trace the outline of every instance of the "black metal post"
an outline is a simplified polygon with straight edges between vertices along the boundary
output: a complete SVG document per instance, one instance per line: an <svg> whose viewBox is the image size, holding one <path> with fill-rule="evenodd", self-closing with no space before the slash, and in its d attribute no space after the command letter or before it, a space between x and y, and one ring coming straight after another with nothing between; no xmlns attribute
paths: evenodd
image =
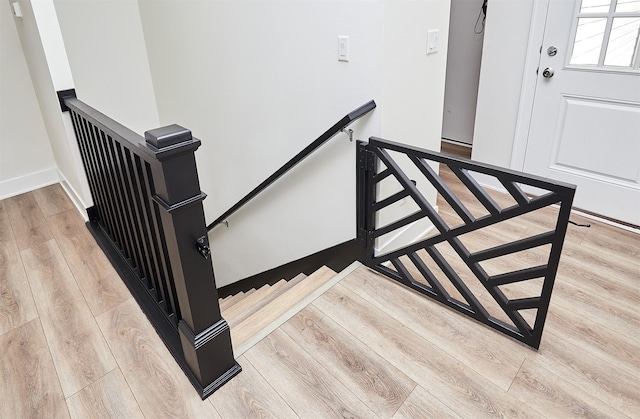
<svg viewBox="0 0 640 419"><path fill-rule="evenodd" d="M371 232L374 222L375 213L368 208L372 203L372 188L373 184L369 181L369 177L373 169L374 159L373 153L369 152L366 142L361 141L357 141L356 156L356 211L357 233L357 240L359 244L363 249L358 260L366 265L373 257L373 246L371 242L373 239Z"/></svg>
<svg viewBox="0 0 640 419"><path fill-rule="evenodd" d="M175 124L145 132L146 144L140 147L142 152L150 156L151 169L155 193L153 199L159 206L171 267L173 272L180 313L178 326L184 357L193 376L189 377L203 399L242 370L234 358L228 324L221 316L211 260L202 251L203 247L208 248L207 233L202 202L206 196L200 190L194 152L200 145L200 141L193 138L190 131Z"/></svg>

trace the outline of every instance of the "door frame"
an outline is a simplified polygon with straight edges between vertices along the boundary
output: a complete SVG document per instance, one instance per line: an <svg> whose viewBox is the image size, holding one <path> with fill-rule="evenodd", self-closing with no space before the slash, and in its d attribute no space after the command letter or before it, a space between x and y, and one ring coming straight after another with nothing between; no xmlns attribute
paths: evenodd
<svg viewBox="0 0 640 419"><path fill-rule="evenodd" d="M523 171L533 112L537 84L540 79L537 73L541 57L548 12L551 0L532 0L532 12L526 56L523 73L522 83L512 146L511 160L509 166L513 170ZM625 224L593 214L583 212L573 208L572 212L640 235L640 230L635 226Z"/></svg>
<svg viewBox="0 0 640 419"><path fill-rule="evenodd" d="M510 166L511 169L522 171L524 167L527 144L528 143L537 85L539 78L537 71L540 62L548 11L551 0L533 0L532 13L523 78L514 136Z"/></svg>

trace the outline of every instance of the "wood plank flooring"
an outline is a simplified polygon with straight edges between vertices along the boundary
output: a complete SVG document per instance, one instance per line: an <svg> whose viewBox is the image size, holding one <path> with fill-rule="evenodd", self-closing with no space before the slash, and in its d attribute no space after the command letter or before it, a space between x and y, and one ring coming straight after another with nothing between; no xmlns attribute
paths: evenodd
<svg viewBox="0 0 640 419"><path fill-rule="evenodd" d="M49 241L20 252L42 325L65 396L70 396L101 377L116 367L116 363L88 307L84 298L55 241Z"/></svg>
<svg viewBox="0 0 640 419"><path fill-rule="evenodd" d="M37 317L36 307L28 284L24 267L20 261L20 256L11 227L11 223L8 218L0 216L0 279L0 294L2 298L0 306L0 335L5 333Z"/></svg>
<svg viewBox="0 0 640 419"><path fill-rule="evenodd" d="M60 382L56 373L50 351L39 319L35 319L0 336L0 346L2 357L0 364L1 381L0 394L2 398L0 405L0 418L68 418L69 414L65 401Z"/></svg>
<svg viewBox="0 0 640 419"><path fill-rule="evenodd" d="M589 229L570 226L540 350L535 351L362 267L357 269L237 359L244 371L205 401L201 401L95 243L59 185L0 201L0 418L184 417L201 418L330 418L342 416L376 418L593 417L640 418L640 235L594 221ZM521 225L497 230L495 237L467 237L471 245L485 246L490 239L498 242L548 229L545 217L528 219Z"/></svg>

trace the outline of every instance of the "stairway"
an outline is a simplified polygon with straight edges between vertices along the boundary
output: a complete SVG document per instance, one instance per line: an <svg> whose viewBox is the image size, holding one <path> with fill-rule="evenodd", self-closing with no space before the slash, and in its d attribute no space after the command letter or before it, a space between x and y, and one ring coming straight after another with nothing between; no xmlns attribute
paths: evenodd
<svg viewBox="0 0 640 419"><path fill-rule="evenodd" d="M328 267L324 266L308 276L301 274L289 281L282 280L272 285L265 285L258 289L254 289L227 297L219 301L223 317L230 326L234 355L238 357L309 304L316 298L337 283L344 275L338 275Z"/></svg>

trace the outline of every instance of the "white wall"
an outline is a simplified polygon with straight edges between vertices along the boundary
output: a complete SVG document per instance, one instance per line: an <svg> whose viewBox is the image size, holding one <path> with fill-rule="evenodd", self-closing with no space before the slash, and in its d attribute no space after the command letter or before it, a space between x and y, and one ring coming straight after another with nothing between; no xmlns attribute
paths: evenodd
<svg viewBox="0 0 640 419"><path fill-rule="evenodd" d="M287 1L151 2L141 1L140 5L161 123L176 122L191 129L204 142L197 155L201 187L209 196L204 202L208 221L215 218L347 113L371 99L381 97L383 5L382 1L366 2ZM224 285L353 238L355 234L355 183L352 169L355 159L355 145L340 135L230 219L231 228L217 227L210 236L218 286ZM375 112L353 128L358 139L379 132L380 120ZM350 35L350 63L337 62L337 35Z"/></svg>
<svg viewBox="0 0 640 419"><path fill-rule="evenodd" d="M491 0L488 6L477 107L472 159L504 167L510 167L521 95L524 68L527 55L533 4L533 0Z"/></svg>
<svg viewBox="0 0 640 419"><path fill-rule="evenodd" d="M78 98L88 104L136 132L142 134L146 131L159 127L159 121L137 1L133 0L90 0L85 1L69 0L53 0L73 77Z"/></svg>
<svg viewBox="0 0 640 419"><path fill-rule="evenodd" d="M384 20L383 94L380 106L382 122L381 136L386 139L435 151L440 150L448 40L446 35L449 29L450 1L385 1ZM426 219L377 239L376 249L384 253L408 244L423 236L433 225ZM402 155L391 153L395 160L411 179L418 180L417 185L422 194L435 204L436 191L415 166ZM408 197L378 213L377 224L383 226L400 219L419 209ZM426 55L427 31L436 28L440 31L438 53ZM398 183L390 178L380 184L378 191L380 200L399 191Z"/></svg>
<svg viewBox="0 0 640 419"><path fill-rule="evenodd" d="M483 42L484 35L482 17L478 20L484 0L452 0L448 52L442 138L473 144L473 137Z"/></svg>
<svg viewBox="0 0 640 419"><path fill-rule="evenodd" d="M0 199L38 188L58 181L56 165L27 65L13 19L10 3L3 0L0 4Z"/></svg>
<svg viewBox="0 0 640 419"><path fill-rule="evenodd" d="M386 0L385 4L384 49L383 65L384 71L383 85L384 89L381 105L382 113L382 135L391 140L434 150L440 150L440 141L448 42L446 35L449 29L449 1L402 1ZM431 29L440 29L439 52L426 56L426 46L427 32Z"/></svg>
<svg viewBox="0 0 640 419"><path fill-rule="evenodd" d="M56 15L78 96L99 110L139 132L175 121L189 128L204 142L197 155L202 189L209 194L204 207L210 221L344 115L369 100L376 99L380 108L352 126L358 139L374 135L433 149L439 149L447 42L441 35L440 53L426 57L426 35L428 28L448 32L449 0L427 1L213 1L104 1L78 2L66 0L55 0L22 0L25 18L16 23L59 170L70 184L83 185L75 170L77 153L63 137L69 126L67 118L60 116L50 62L31 4L46 3L47 14ZM219 286L241 279L355 237L355 146L341 134L232 219L230 229L217 228L211 236ZM337 61L337 35L348 35L351 42L350 63ZM425 191L433 199L432 189Z"/></svg>
<svg viewBox="0 0 640 419"><path fill-rule="evenodd" d="M55 91L76 88L79 98L141 134L145 131L160 126L157 111L137 4L136 0L116 1L91 1L47 0L19 0L24 17L14 19L17 30L31 77L58 171L54 181L59 179L79 207L86 207L92 204L69 115L61 113Z"/></svg>
<svg viewBox="0 0 640 419"><path fill-rule="evenodd" d="M91 203L86 182L82 172L79 156L69 117L62 114L57 96L55 91L69 88L72 83L64 55L64 45L62 45L52 0L20 0L23 18L13 18L19 36L44 123L47 131L61 182L79 207L85 207Z"/></svg>
<svg viewBox="0 0 640 419"><path fill-rule="evenodd" d="M439 55L426 57L426 30L432 27L447 31L449 1L275 1L159 2L143 0L139 3L161 124L176 122L191 129L204 142L197 154L202 190L209 194L204 210L211 221L349 111L374 98L380 107L353 127L357 138L383 134L436 149L440 136L444 82L445 42ZM231 228L217 227L210 236L219 287L355 237L355 145L341 135L230 219ZM337 35L350 36L350 63L337 62Z"/></svg>

